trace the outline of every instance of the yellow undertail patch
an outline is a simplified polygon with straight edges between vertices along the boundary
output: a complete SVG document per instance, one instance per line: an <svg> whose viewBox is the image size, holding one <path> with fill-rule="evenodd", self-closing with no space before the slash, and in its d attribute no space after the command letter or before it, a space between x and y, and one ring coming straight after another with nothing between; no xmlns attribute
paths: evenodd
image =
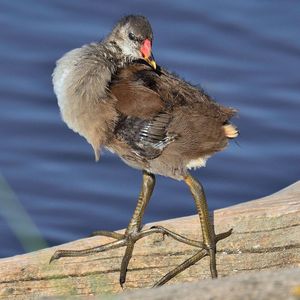
<svg viewBox="0 0 300 300"><path fill-rule="evenodd" d="M239 134L239 132L237 128L232 124L227 124L223 126L223 127L226 137L231 138L236 138Z"/></svg>

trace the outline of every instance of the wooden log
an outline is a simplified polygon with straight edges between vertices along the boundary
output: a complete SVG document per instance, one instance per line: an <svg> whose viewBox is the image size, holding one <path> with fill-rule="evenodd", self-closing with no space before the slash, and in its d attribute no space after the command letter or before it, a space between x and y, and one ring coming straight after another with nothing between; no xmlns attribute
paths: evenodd
<svg viewBox="0 0 300 300"><path fill-rule="evenodd" d="M233 274L265 269L279 269L283 267L300 266L300 180L298 182L270 196L215 211L213 215L216 233L223 232L233 227L233 234L228 238L218 243L217 266L220 277L227 276ZM124 249L118 249L86 257L64 258L49 264L49 260L56 249L81 249L97 246L112 240L104 237L92 237L59 246L0 260L0 299L30 299L42 296L79 295L97 295L123 292L118 283L120 264ZM137 242L129 267L125 286L126 290L152 286L158 279L170 270L195 253L197 249L178 242L168 237L162 238L161 234L154 234ZM194 239L201 239L201 234L198 215L155 223ZM205 278L209 278L208 257L204 259L180 274L169 283L196 281ZM146 224L146 228L155 224Z"/></svg>

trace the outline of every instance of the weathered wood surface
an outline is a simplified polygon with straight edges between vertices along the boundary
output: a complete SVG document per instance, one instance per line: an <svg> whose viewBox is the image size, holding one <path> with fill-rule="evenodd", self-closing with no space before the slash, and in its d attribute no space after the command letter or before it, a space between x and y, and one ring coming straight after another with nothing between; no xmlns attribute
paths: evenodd
<svg viewBox="0 0 300 300"><path fill-rule="evenodd" d="M285 189L270 196L223 209L214 212L214 218L215 228L217 233L233 228L233 234L228 238L218 243L217 261L219 276L223 276L256 270L269 269L273 270L285 267L300 267L300 181ZM35 299L41 296L78 295L94 295L123 292L118 283L120 264L124 249L120 249L87 257L75 258L63 258L49 265L49 260L56 249L80 249L97 246L111 240L103 237L93 237L27 254L0 260L0 299ZM163 240L160 233L141 240L136 244L134 254L129 266L126 284L126 290L142 287L149 287L168 271L195 253L196 249L173 240L167 237ZM156 223L194 239L201 239L198 216L192 216L183 218L164 221ZM169 284L181 282L196 281L210 276L207 257L172 280ZM154 224L147 224L147 228Z"/></svg>
<svg viewBox="0 0 300 300"><path fill-rule="evenodd" d="M117 300L178 300L186 299L191 300L249 300L300 300L300 268L290 268L281 270L248 272L243 274L238 274L213 280L208 279L194 282L164 286L158 289L141 289L120 294L112 299Z"/></svg>

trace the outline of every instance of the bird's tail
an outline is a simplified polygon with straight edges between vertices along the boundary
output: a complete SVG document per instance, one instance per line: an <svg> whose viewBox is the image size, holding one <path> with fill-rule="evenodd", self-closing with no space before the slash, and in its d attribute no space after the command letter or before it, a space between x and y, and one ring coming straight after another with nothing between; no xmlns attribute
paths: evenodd
<svg viewBox="0 0 300 300"><path fill-rule="evenodd" d="M236 126L230 123L227 123L223 125L224 133L225 131L225 136L230 139L236 138L239 135L239 131Z"/></svg>

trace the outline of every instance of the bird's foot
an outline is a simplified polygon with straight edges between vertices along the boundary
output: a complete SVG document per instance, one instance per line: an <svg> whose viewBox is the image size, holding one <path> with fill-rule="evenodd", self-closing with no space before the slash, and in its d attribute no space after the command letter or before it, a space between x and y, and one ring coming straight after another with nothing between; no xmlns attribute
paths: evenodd
<svg viewBox="0 0 300 300"><path fill-rule="evenodd" d="M63 257L76 257L87 256L117 248L126 247L125 253L122 260L120 272L120 277L119 281L121 286L125 283L126 279L127 268L131 258L135 243L140 239L145 237L154 233L160 233L164 235L168 236L180 242L199 248L205 248L205 245L201 242L190 239L175 233L161 226L155 226L141 231L135 230L127 230L125 234L115 232L105 231L96 231L91 235L95 236L98 235L110 237L115 239L115 241L99 246L91 248L80 250L57 250L50 259L50 263ZM179 273L178 271L175 275L170 277L167 281ZM158 285L162 285L163 283Z"/></svg>
<svg viewBox="0 0 300 300"><path fill-rule="evenodd" d="M223 233L216 235L215 234L214 244L209 246L210 245L206 245L203 243L199 243L201 244L200 249L196 254L189 258L169 272L153 285L153 287L156 287L161 286L173 278L178 274L190 267L206 256L210 256L210 270L212 279L217 277L216 262L216 246L217 242L230 236L232 232L232 229L229 230Z"/></svg>

